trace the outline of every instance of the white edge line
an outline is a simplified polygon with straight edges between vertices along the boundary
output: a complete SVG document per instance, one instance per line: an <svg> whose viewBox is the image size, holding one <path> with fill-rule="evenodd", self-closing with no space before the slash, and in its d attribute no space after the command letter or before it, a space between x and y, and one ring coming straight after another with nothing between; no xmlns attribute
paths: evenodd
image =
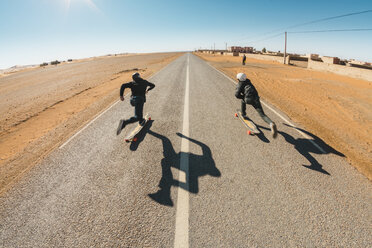
<svg viewBox="0 0 372 248"><path fill-rule="evenodd" d="M59 145L59 149L61 149L66 145L74 138L84 130L96 120L110 109L115 105L121 101L118 100L115 102L105 110L97 115L97 116L82 128L72 136L65 142L60 146ZM149 79L150 79L156 76L158 73L162 71L167 67L175 61L172 61L172 62L168 64L164 67L159 70L149 77ZM125 97L129 95L129 92L124 96Z"/></svg>
<svg viewBox="0 0 372 248"><path fill-rule="evenodd" d="M321 153L326 154L326 153L323 148L320 147L316 142L312 140L312 138L303 132L301 131L292 123L276 111L266 103L262 100L260 101L269 109L274 113L288 124L294 128L299 133L305 138L311 142ZM211 65L207 62L205 62L205 63L218 72L224 76L228 79L235 85L237 84L236 82L221 71Z"/></svg>
<svg viewBox="0 0 372 248"><path fill-rule="evenodd" d="M179 182L184 181L185 188L178 187L177 200L176 219L175 232L174 247L179 248L189 248L189 195L188 191L189 187L189 140L185 138L182 138L181 145L180 169L179 172ZM185 97L184 104L183 123L183 127L182 134L188 137L189 135L189 53L187 59L186 80Z"/></svg>
<svg viewBox="0 0 372 248"><path fill-rule="evenodd" d="M96 120L110 109L120 101L118 100L115 102L105 110L99 114L92 120L81 129L72 136L64 143L58 148L61 149L66 145L74 138L84 130ZM129 93L125 95L126 97Z"/></svg>

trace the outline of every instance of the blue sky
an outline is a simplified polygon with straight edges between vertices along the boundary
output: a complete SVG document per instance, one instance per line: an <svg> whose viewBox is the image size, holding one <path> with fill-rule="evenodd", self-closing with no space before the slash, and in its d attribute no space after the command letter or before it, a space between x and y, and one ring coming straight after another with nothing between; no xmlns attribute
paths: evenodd
<svg viewBox="0 0 372 248"><path fill-rule="evenodd" d="M215 45L219 49L225 48L225 42L228 46L235 45L252 46L258 49L266 48L275 51L284 50L284 34L268 40L261 40L280 32L291 31L337 29L372 28L372 12L312 24L290 29L285 29L290 26L323 18L372 9L372 0L321 0L302 1L298 0L254 0L228 1L216 0L212 1L194 0L182 1L168 0L0 0L0 68L4 69L14 65L37 64L57 59L62 60L102 55L111 53L138 52L183 51L198 48L210 48ZM301 34L288 34L288 51L300 53L316 53L344 58L353 58L372 62L372 31L364 32L319 33ZM261 35L270 32L266 37Z"/></svg>

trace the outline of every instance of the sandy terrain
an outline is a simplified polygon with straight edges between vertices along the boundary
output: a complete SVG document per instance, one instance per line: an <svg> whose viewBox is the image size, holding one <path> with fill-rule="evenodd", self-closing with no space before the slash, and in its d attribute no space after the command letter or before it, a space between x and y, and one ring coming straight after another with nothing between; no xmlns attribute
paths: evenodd
<svg viewBox="0 0 372 248"><path fill-rule="evenodd" d="M103 57L52 66L21 71L0 78L0 193L8 189L11 184L21 177L23 173L31 169L34 164L50 152L54 147L58 146L92 118L119 98L119 88L122 83L130 81L134 71L139 71L143 77L147 78L182 54L180 53L159 53L157 54L146 54Z"/></svg>
<svg viewBox="0 0 372 248"><path fill-rule="evenodd" d="M319 137L329 145L346 156L350 163L371 180L372 176L372 82L355 79L335 74L315 71L297 67L284 65L274 62L250 59L247 58L247 66L242 66L240 57L203 54L197 54L234 79L237 72L245 72L257 89L262 99L266 100L280 109L296 122Z"/></svg>

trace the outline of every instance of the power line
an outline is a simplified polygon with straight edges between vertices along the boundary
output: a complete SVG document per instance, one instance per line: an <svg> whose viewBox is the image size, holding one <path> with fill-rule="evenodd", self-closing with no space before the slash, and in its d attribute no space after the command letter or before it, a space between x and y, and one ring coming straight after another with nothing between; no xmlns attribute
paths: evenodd
<svg viewBox="0 0 372 248"><path fill-rule="evenodd" d="M290 29L296 27L307 25L320 22L336 19L345 17L350 16L362 14L372 12L372 10L364 10L366 11L355 12L341 15L330 17L320 19L308 22L302 23L303 24L298 24L291 26L290 26L285 29Z"/></svg>
<svg viewBox="0 0 372 248"><path fill-rule="evenodd" d="M289 33L293 34L300 33L314 33L331 32L349 32L368 31L372 31L372 28L368 28L370 29L345 29L327 30L318 30L304 31L300 31L286 32ZM284 32L281 32L274 35L258 40L249 42L250 43L256 43L267 40L275 38L284 34Z"/></svg>
<svg viewBox="0 0 372 248"><path fill-rule="evenodd" d="M367 28L363 29L342 29L324 30L316 30L308 31L310 30L304 31L299 31L287 32L289 33L295 34L298 33L316 33L333 32L344 32L367 31L372 31L372 28ZM285 45L284 60L284 65L286 62L286 57L287 39L287 33L286 31L285 34Z"/></svg>
<svg viewBox="0 0 372 248"><path fill-rule="evenodd" d="M350 16L363 14L372 12L372 10L366 10L364 11L354 12L341 15L334 16L330 17L323 18L311 21L298 24L294 25L284 28L277 29L263 34L245 38L237 40L232 41L232 42L245 40L250 38L259 37L260 37L282 30L292 29L293 28L307 25L321 22L331 20L345 17ZM271 37L271 36L267 38L268 39L272 38ZM262 39L265 40L266 38Z"/></svg>
<svg viewBox="0 0 372 248"><path fill-rule="evenodd" d="M267 40L275 38L284 34L283 32L276 34L262 39L254 41L248 42L251 43L256 43Z"/></svg>
<svg viewBox="0 0 372 248"><path fill-rule="evenodd" d="M298 33L313 33L330 32L349 32L358 31L356 32L363 31L372 31L372 28L368 28L370 29L344 29L328 30L324 30L302 31L286 32L289 33L293 34Z"/></svg>

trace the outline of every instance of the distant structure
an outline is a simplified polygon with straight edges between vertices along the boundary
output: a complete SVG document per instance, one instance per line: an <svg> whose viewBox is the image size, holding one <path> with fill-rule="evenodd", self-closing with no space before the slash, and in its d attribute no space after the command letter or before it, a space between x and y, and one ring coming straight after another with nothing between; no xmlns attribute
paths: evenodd
<svg viewBox="0 0 372 248"><path fill-rule="evenodd" d="M340 59L338 57L322 56L321 59L324 62L322 63L331 64L340 64Z"/></svg>
<svg viewBox="0 0 372 248"><path fill-rule="evenodd" d="M228 51L230 52L237 53L235 52L240 53L253 53L254 50L253 47L244 47L236 46L232 46L228 48Z"/></svg>
<svg viewBox="0 0 372 248"><path fill-rule="evenodd" d="M316 60L320 60L319 54L315 54L309 53L310 54L306 54L306 57L309 59Z"/></svg>
<svg viewBox="0 0 372 248"><path fill-rule="evenodd" d="M352 59L346 63L346 65L352 67L356 67L366 69L372 69L372 63L367 62L359 61Z"/></svg>
<svg viewBox="0 0 372 248"><path fill-rule="evenodd" d="M61 63L60 61L56 60L55 61L51 61L50 64L53 65L57 65Z"/></svg>

